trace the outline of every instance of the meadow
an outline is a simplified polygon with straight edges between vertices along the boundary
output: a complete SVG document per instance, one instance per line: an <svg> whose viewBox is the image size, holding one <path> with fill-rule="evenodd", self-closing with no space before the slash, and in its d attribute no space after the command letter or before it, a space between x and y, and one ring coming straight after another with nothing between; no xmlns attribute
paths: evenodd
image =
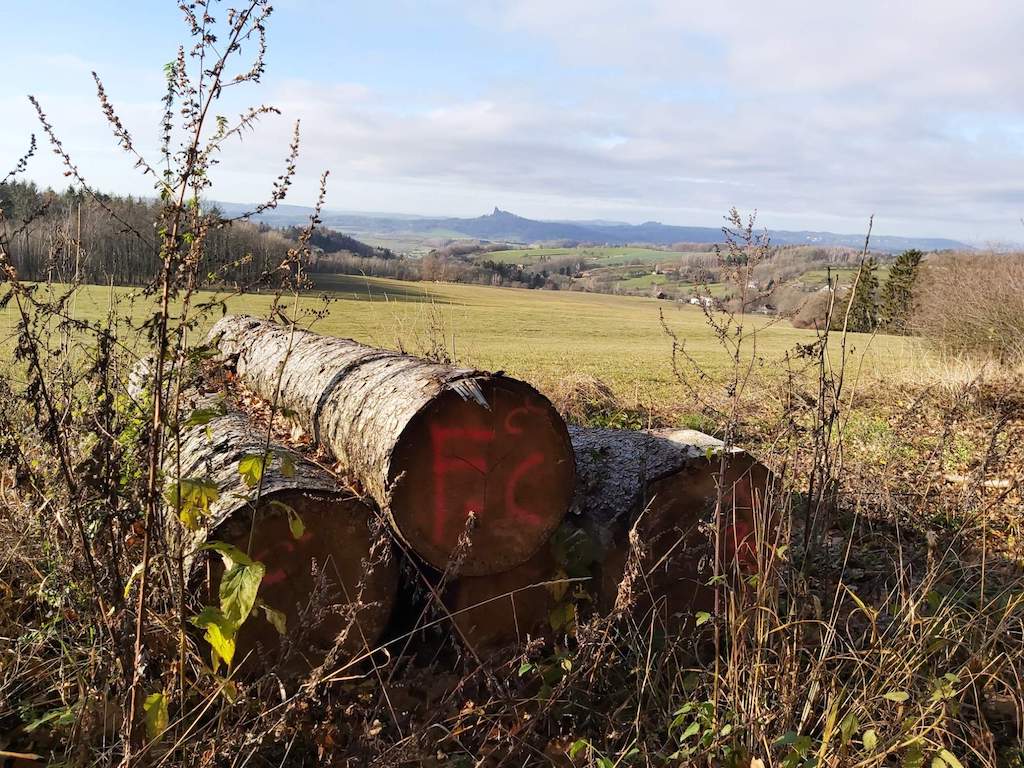
<svg viewBox="0 0 1024 768"><path fill-rule="evenodd" d="M618 266L628 264L652 264L672 262L687 254L668 250L631 246L585 246L570 248L526 248L488 252L480 255L479 259L501 263L533 265L548 259L563 257L577 257L596 267Z"/></svg>
<svg viewBox="0 0 1024 768"><path fill-rule="evenodd" d="M318 275L317 287L300 296L300 307L311 311L327 303L328 313L312 323L317 332L422 354L441 346L461 364L504 371L545 388L556 386L568 376L582 374L600 378L626 401L661 402L674 397L681 389L672 371L672 343L661 320L675 333L690 357L713 378L724 375L732 365L728 354L699 307L642 297L390 280L341 275ZM787 322L758 315L744 318L753 334L745 344L746 353L754 357L755 369L767 376L782 376L785 357L816 339L813 331L792 328ZM866 375L912 372L927 356L913 338L851 334L852 363ZM83 286L71 307L78 319L104 318L113 299L119 313L141 321L144 301L134 302L135 289ZM229 312L267 316L274 298L270 293L231 296L226 303ZM12 306L0 311L0 333L9 338L15 320ZM219 296L205 292L197 301Z"/></svg>

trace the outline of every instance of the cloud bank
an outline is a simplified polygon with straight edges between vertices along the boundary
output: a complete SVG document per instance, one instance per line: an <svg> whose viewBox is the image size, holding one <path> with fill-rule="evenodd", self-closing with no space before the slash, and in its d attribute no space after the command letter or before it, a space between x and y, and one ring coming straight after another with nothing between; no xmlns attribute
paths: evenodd
<svg viewBox="0 0 1024 768"><path fill-rule="evenodd" d="M461 46L448 39L434 51L422 35L406 61L392 52L398 71L354 80L344 71L292 71L286 79L270 79L259 99L277 104L288 118L264 125L248 144L225 152L215 195L223 199L250 200L279 169L292 119L303 120L303 159L294 202L310 202L318 169L332 170L330 205L334 208L467 215L487 212L494 204L536 218L596 217L714 225L730 206L758 210L769 227L861 231L873 212L884 234L940 235L975 241L1024 239L1024 46L1019 45L1024 6L1004 2L858 3L748 3L634 2L522 0L516 2L393 4L394 20L379 34L410 35L431 16L455 27L472 45ZM449 70L460 68L459 86L429 88L413 95L394 84L403 72L433 67L424 50ZM90 162L105 140L78 101L60 106ZM148 127L155 110L137 97L126 108ZM124 179L121 166L107 163L101 170L109 188ZM302 3L282 6L277 15L308 13ZM12 131L8 125L0 149L6 152ZM372 49L372 39L349 42Z"/></svg>

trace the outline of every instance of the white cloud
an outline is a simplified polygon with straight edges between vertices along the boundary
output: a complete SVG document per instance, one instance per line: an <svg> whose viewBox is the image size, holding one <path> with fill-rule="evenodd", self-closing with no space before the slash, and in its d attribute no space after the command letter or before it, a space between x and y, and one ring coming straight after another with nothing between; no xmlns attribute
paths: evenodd
<svg viewBox="0 0 1024 768"><path fill-rule="evenodd" d="M469 5L441 1L437 10L470 18L487 34L505 36L527 49L551 51L558 66L538 76L525 73L520 81L480 79L472 95L426 94L411 105L385 87L337 81L272 80L260 98L281 107L286 118L269 120L244 144L225 151L214 194L228 200L258 200L281 168L293 119L302 118L304 150L293 202L311 202L319 169L332 170L331 208L478 215L496 204L535 217L601 216L640 220L655 218L676 223L714 224L728 207L760 208L768 226L861 231L872 212L884 234L937 234L972 239L1024 239L1019 217L1024 211L1024 50L1017 39L1024 26L1024 6L1002 2L861 3L753 2L713 4L659 0L625 3L606 0L522 0ZM121 166L103 166L93 154L110 145L96 108L74 100L54 106L55 121L73 136L70 148L85 147L85 165L113 189L124 176ZM142 132L152 132L158 105L139 103L125 107ZM9 129L0 136L0 151L8 153Z"/></svg>

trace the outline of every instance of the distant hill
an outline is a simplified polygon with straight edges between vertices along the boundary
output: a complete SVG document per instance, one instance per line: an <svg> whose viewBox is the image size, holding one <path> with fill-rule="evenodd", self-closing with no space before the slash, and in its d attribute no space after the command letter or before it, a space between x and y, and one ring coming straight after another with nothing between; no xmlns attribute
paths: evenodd
<svg viewBox="0 0 1024 768"><path fill-rule="evenodd" d="M364 257L394 258L395 254L388 249L369 245L333 229L318 226L311 234L309 244L320 249L326 253L335 253L345 251ZM297 242L305 229L298 226L291 226L283 229L283 235Z"/></svg>
<svg viewBox="0 0 1024 768"><path fill-rule="evenodd" d="M324 225L334 229L383 235L409 233L526 244L543 243L628 245L633 244L669 245L676 243L712 243L722 241L720 228L668 225L652 221L637 225L599 221L548 221L529 219L495 207L492 213L473 218L408 216L385 214L368 214L325 211L322 215ZM858 248L864 244L864 234L838 234L829 232L770 230L772 243L783 245L801 244ZM970 248L965 244L951 239L923 237L902 237L879 235L871 237L872 250L894 252L916 247L927 251ZM256 218L273 226L301 225L311 210L300 206L280 206ZM217 203L228 215L244 210L246 206L226 203Z"/></svg>

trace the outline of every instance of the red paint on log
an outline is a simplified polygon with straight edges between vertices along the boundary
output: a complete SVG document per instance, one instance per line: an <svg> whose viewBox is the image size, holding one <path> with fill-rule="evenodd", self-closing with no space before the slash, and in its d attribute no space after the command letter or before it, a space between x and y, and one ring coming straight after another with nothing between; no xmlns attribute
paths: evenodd
<svg viewBox="0 0 1024 768"><path fill-rule="evenodd" d="M397 565L391 561L376 564L364 574L364 563L371 553L372 535L369 524L373 512L359 501L339 493L304 493L294 491L272 494L263 500L255 515L241 514L230 519L212 535L245 550L250 545L250 526L254 523L251 539L253 557L267 567L258 592L259 600L285 615L288 636L301 639L289 668L303 670L318 664L342 633L346 633L342 646L345 655L355 655L376 643L389 617L398 583ZM258 647L273 658L283 640L257 606L238 634L235 659L239 662ZM287 516L273 501L289 505L301 516L305 531L299 539L293 538ZM212 574L214 585L218 584L223 570L218 557ZM255 671L263 667L253 656L246 665ZM365 585L359 606L355 604L361 579ZM312 599L319 601L313 611L307 611ZM316 588L322 571L324 590ZM355 608L354 621L350 620L348 608ZM303 625L304 618L314 623Z"/></svg>
<svg viewBox="0 0 1024 768"><path fill-rule="evenodd" d="M453 368L395 352L367 347L351 340L326 337L246 317L224 317L214 326L210 335L249 388L268 400L276 398L314 439L337 459L336 470L375 500L406 544L428 563L443 570L449 563L471 511L477 519L471 546L461 561L462 574L499 573L526 561L543 545L567 513L575 483L574 457L566 426L549 401L529 385L498 374Z"/></svg>
<svg viewBox="0 0 1024 768"><path fill-rule="evenodd" d="M402 537L427 561L444 569L472 512L477 519L462 572L466 574L484 574L508 570L536 553L559 524L570 503L575 468L568 438L558 415L530 386L507 379L486 379L479 383L487 408L452 391L441 394L409 423L393 456L390 513Z"/></svg>

